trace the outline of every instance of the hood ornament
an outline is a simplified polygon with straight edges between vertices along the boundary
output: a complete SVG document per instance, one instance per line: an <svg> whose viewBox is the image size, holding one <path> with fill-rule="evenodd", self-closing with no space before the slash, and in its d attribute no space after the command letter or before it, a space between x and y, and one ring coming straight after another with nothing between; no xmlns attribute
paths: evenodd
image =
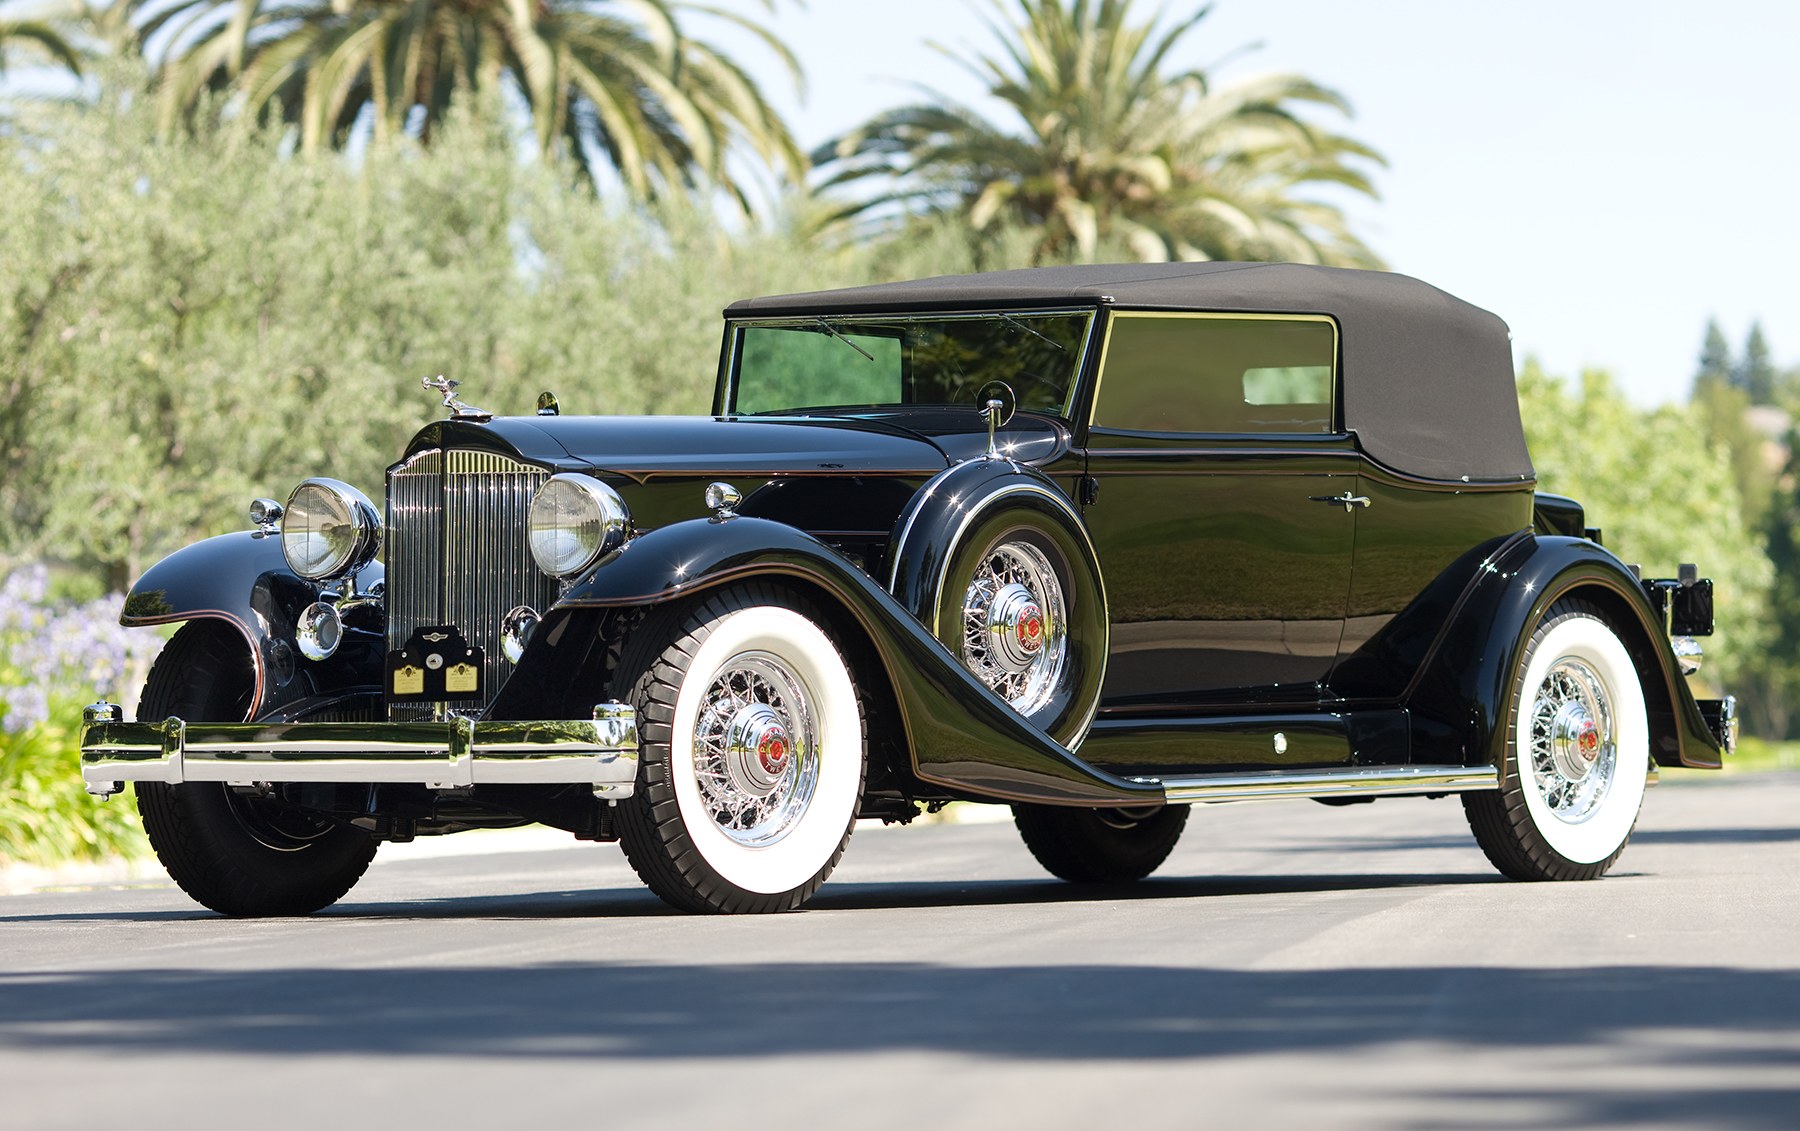
<svg viewBox="0 0 1800 1131"><path fill-rule="evenodd" d="M451 410L450 419L483 422L493 420L493 413L470 406L457 399L453 391L461 384L441 374L434 378L422 378L421 384L424 389L440 392L443 396L442 405Z"/></svg>

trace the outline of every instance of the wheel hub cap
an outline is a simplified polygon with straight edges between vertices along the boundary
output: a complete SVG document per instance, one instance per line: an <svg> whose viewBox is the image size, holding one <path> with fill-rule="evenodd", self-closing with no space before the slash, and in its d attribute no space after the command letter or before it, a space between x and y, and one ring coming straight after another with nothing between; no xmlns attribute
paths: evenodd
<svg viewBox="0 0 1800 1131"><path fill-rule="evenodd" d="M1550 667L1536 693L1532 709L1529 744L1530 761L1536 788L1551 813L1566 824L1579 824L1595 814L1608 794L1617 766L1611 698L1606 685L1594 669L1581 659L1568 656Z"/></svg>
<svg viewBox="0 0 1800 1131"><path fill-rule="evenodd" d="M1591 772L1600 755L1602 744L1599 728L1581 702L1568 702L1559 708L1551 722L1551 754L1559 773L1570 782L1584 781Z"/></svg>
<svg viewBox="0 0 1800 1131"><path fill-rule="evenodd" d="M1021 713L1032 714L1052 699L1063 677L1068 650L1064 623L1065 599L1058 576L1042 549L1025 541L1004 541L990 548L978 564L968 582L963 601L960 658L967 669Z"/></svg>
<svg viewBox="0 0 1800 1131"><path fill-rule="evenodd" d="M738 789L754 797L765 797L777 789L790 762L791 746L786 726L777 712L767 704L751 703L736 712L727 728L725 746L726 767L732 783Z"/></svg>
<svg viewBox="0 0 1800 1131"><path fill-rule="evenodd" d="M696 785L720 832L746 847L763 847L783 839L806 812L819 778L817 723L804 685L786 658L754 649L730 657L710 681L695 721L693 751Z"/></svg>
<svg viewBox="0 0 1800 1131"><path fill-rule="evenodd" d="M1002 587L987 608L987 633L993 645L993 657L998 665L1008 671L1016 673L1025 671L1043 648L1046 628L1043 610L1030 591L1022 584L1013 583Z"/></svg>

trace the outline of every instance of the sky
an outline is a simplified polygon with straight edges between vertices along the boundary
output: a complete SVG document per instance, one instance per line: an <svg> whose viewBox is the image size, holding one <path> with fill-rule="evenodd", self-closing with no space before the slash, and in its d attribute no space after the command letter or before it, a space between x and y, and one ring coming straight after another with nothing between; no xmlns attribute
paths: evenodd
<svg viewBox="0 0 1800 1131"><path fill-rule="evenodd" d="M1506 0L1217 0L1213 12L1183 39L1171 68L1204 67L1221 83L1266 72L1298 72L1347 96L1355 118L1324 121L1383 152L1390 164L1375 175L1382 199L1348 203L1354 229L1397 271L1414 275L1500 315L1512 328L1516 361L1534 355L1554 374L1572 376L1588 366L1604 368L1643 407L1686 399L1707 320L1716 317L1736 352L1758 319L1780 366L1800 366L1800 3L1772 0ZM965 55L992 48L975 0L808 0L803 10L784 0L766 22L797 54L809 85L803 102L767 54L727 46L758 78L808 148L886 109L917 99L917 83L1000 115L968 73L925 43L929 39ZM1171 18L1198 6L1177 0L1164 6ZM1136 0L1134 14L1153 15L1156 0Z"/></svg>

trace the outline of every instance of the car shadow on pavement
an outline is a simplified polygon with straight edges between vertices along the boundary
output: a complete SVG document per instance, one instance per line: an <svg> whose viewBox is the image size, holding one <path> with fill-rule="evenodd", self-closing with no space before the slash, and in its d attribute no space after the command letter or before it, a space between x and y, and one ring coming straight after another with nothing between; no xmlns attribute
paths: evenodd
<svg viewBox="0 0 1800 1131"><path fill-rule="evenodd" d="M1670 844L1737 844L1800 842L1800 825L1792 827L1733 827L1637 830L1632 834L1631 842L1635 844L1663 843Z"/></svg>
<svg viewBox="0 0 1800 1131"><path fill-rule="evenodd" d="M1498 874L1397 874L1194 877L1156 877L1126 885L1073 884L1051 879L849 882L827 883L799 914L828 911L1099 903L1388 889L1506 883ZM310 917L314 921L348 919L434 920L453 919L486 920L629 918L684 915L639 886L619 888L568 889L486 895L378 900L359 899L356 894ZM224 919L197 905L187 908L134 911L40 911L0 916L0 925L61 922L168 922Z"/></svg>
<svg viewBox="0 0 1800 1131"><path fill-rule="evenodd" d="M981 881L849 883L827 884L807 906L812 910L945 907L1062 903L1116 902L1167 899L1192 899L1334 891L1354 891L1506 882L1497 875L1432 875L1410 873L1394 874L1170 877L1160 876L1125 885L1072 884L1059 881Z"/></svg>

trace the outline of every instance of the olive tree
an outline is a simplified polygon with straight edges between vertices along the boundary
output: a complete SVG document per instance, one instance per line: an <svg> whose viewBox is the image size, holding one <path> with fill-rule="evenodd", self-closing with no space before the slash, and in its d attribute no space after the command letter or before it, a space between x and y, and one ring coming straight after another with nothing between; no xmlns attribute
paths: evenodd
<svg viewBox="0 0 1800 1131"><path fill-rule="evenodd" d="M1526 360L1519 379L1521 409L1541 489L1573 496L1585 505L1588 525L1602 528L1605 545L1625 561L1642 565L1646 576L1674 576L1680 562L1692 562L1716 582L1718 631L1707 643L1708 660L1698 680L1730 690L1768 647L1767 597L1774 572L1760 540L1746 525L1728 452L1711 443L1695 411L1680 405L1640 411L1628 402L1604 371L1588 370L1573 385L1548 376L1534 360Z"/></svg>

